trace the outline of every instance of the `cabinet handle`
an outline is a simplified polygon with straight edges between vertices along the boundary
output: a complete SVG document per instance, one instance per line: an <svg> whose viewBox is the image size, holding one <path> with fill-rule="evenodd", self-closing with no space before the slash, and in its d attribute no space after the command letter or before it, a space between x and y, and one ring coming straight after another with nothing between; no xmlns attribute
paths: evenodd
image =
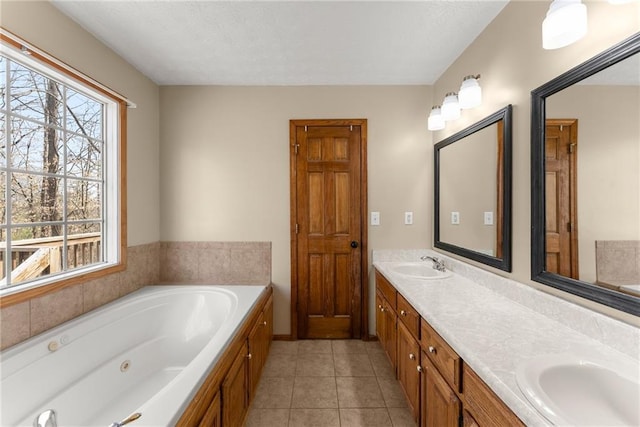
<svg viewBox="0 0 640 427"><path fill-rule="evenodd" d="M264 321L263 324L265 326L267 326L267 321Z"/></svg>
<svg viewBox="0 0 640 427"><path fill-rule="evenodd" d="M408 313L404 310L401 310L400 313L402 316L406 316L407 314Z"/></svg>
<svg viewBox="0 0 640 427"><path fill-rule="evenodd" d="M250 352L247 356L247 360L248 358L249 360L252 359L252 355Z"/></svg>
<svg viewBox="0 0 640 427"><path fill-rule="evenodd" d="M423 368L419 365L418 364L417 368L416 368L419 373L422 373L423 372Z"/></svg>
<svg viewBox="0 0 640 427"><path fill-rule="evenodd" d="M383 312L385 311L384 307L380 307L380 311Z"/></svg>
<svg viewBox="0 0 640 427"><path fill-rule="evenodd" d="M378 309L380 309L382 311L383 308L382 305L378 305Z"/></svg>
<svg viewBox="0 0 640 427"><path fill-rule="evenodd" d="M416 358L416 356L412 353L410 354L409 355L409 359L411 360L415 360Z"/></svg>
<svg viewBox="0 0 640 427"><path fill-rule="evenodd" d="M432 346L429 346L428 349L429 352L433 354L436 354L437 352L436 348Z"/></svg>

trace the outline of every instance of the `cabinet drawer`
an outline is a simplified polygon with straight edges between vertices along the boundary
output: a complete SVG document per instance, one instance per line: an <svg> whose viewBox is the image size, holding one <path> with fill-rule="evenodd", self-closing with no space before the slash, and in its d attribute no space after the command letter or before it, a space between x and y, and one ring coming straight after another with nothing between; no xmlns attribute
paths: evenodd
<svg viewBox="0 0 640 427"><path fill-rule="evenodd" d="M407 328L412 335L418 340L420 336L420 317L416 310L410 305L402 295L398 293L397 296L397 309L398 317Z"/></svg>
<svg viewBox="0 0 640 427"><path fill-rule="evenodd" d="M433 329L424 319L421 319L421 345L432 362L440 372L442 376L455 391L460 391L461 379L461 360L459 356Z"/></svg>
<svg viewBox="0 0 640 427"><path fill-rule="evenodd" d="M464 388L462 396L465 408L469 411L477 423L477 425L489 427L493 426L497 427L504 426L525 426L520 420L484 382L478 377L476 373L465 364L463 368L463 377Z"/></svg>
<svg viewBox="0 0 640 427"><path fill-rule="evenodd" d="M390 303L391 306L395 311L396 307L396 289L386 280L382 274L376 271L376 285L386 300Z"/></svg>

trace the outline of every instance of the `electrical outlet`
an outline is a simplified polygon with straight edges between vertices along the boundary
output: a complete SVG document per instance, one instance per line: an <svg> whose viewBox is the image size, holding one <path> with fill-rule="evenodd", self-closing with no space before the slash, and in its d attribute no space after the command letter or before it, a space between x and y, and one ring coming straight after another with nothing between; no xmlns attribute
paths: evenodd
<svg viewBox="0 0 640 427"><path fill-rule="evenodd" d="M493 219L493 212L489 211L490 212L484 212L484 225L492 225L494 224Z"/></svg>
<svg viewBox="0 0 640 427"><path fill-rule="evenodd" d="M371 217L370 221L372 226L376 226L380 225L380 212L371 212Z"/></svg>
<svg viewBox="0 0 640 427"><path fill-rule="evenodd" d="M451 224L457 225L460 224L460 213L458 212L451 212Z"/></svg>
<svg viewBox="0 0 640 427"><path fill-rule="evenodd" d="M405 214L404 221L405 225L412 225L413 223L413 212L405 212Z"/></svg>

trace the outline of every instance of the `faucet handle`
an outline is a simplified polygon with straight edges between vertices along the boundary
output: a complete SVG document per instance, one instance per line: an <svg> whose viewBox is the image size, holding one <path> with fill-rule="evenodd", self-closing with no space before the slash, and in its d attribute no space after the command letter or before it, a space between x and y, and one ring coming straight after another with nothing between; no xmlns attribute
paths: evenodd
<svg viewBox="0 0 640 427"><path fill-rule="evenodd" d="M51 409L47 409L35 417L33 424L33 427L57 427L56 414L55 410Z"/></svg>
<svg viewBox="0 0 640 427"><path fill-rule="evenodd" d="M130 416L119 422L114 422L108 427L120 427L130 423L136 420L142 416L142 414L140 413L134 413L130 415Z"/></svg>

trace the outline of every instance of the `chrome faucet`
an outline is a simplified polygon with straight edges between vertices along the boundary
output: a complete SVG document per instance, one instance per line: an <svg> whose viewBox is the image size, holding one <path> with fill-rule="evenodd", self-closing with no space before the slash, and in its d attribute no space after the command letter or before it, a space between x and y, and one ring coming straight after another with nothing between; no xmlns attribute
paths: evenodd
<svg viewBox="0 0 640 427"><path fill-rule="evenodd" d="M33 423L33 427L57 427L56 414L55 410L50 409L41 413L35 418Z"/></svg>
<svg viewBox="0 0 640 427"><path fill-rule="evenodd" d="M433 268L438 271L443 272L447 271L444 264L444 260L442 260L436 257L433 257L425 255L420 257L420 259L424 261L429 260L433 261Z"/></svg>

